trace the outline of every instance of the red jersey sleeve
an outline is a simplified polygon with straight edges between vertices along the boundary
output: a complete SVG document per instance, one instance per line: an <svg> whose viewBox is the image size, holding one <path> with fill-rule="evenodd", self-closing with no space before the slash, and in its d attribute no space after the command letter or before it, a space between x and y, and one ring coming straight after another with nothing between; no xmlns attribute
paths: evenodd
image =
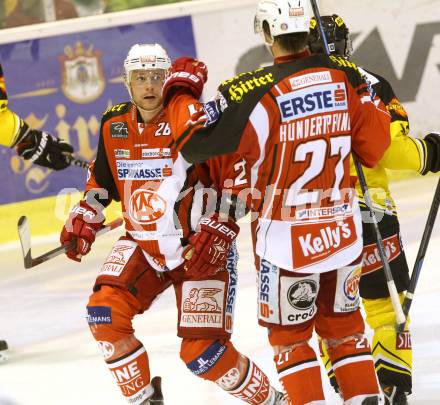
<svg viewBox="0 0 440 405"><path fill-rule="evenodd" d="M169 121L173 138L178 151L180 151L185 144L197 130L203 129L204 120L200 120L203 116L203 104L201 103L190 94L184 91L181 91L171 99L166 108L168 116L170 117Z"/></svg>
<svg viewBox="0 0 440 405"><path fill-rule="evenodd" d="M351 95L352 119L352 148L354 153L363 165L370 168L375 166L383 156L391 141L390 132L390 121L391 117L382 101L376 98L373 103L367 84L363 84L356 89L352 88Z"/></svg>

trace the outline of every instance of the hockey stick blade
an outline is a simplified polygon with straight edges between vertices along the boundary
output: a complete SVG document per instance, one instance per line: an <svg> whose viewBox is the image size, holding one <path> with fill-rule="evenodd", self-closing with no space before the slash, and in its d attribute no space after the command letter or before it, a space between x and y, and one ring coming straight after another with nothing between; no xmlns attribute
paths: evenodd
<svg viewBox="0 0 440 405"><path fill-rule="evenodd" d="M24 262L24 267L27 269L32 267L31 248L30 233L29 224L26 216L21 216L18 221L18 232L22 249L23 256Z"/></svg>
<svg viewBox="0 0 440 405"><path fill-rule="evenodd" d="M30 228L26 216L21 216L18 222L18 231L22 248L25 269L30 269L53 258L58 256L75 247L76 243L75 239L69 244L65 246L60 246L35 258L32 258L31 249L31 243ZM119 218L107 224L97 232L97 236L104 234L122 225L123 223L123 219Z"/></svg>

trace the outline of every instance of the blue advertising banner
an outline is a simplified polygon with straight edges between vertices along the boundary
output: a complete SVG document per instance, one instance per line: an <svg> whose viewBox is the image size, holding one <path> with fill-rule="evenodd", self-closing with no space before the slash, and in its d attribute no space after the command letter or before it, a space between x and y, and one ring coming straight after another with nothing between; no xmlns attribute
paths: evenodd
<svg viewBox="0 0 440 405"><path fill-rule="evenodd" d="M25 119L32 127L44 130L71 143L75 149L77 158L89 161L94 158L98 141L101 114L112 104L128 101L129 97L123 82L123 62L130 47L137 43L159 43L165 48L172 59L184 55L196 57L196 53L191 16L151 22L38 39L0 45L0 61L3 67L11 109ZM22 201L57 194L62 188L75 188L82 191L86 180L86 172L78 167L71 167L60 172L55 172L33 165L17 157L13 151L2 147L0 160L1 186L0 204Z"/></svg>

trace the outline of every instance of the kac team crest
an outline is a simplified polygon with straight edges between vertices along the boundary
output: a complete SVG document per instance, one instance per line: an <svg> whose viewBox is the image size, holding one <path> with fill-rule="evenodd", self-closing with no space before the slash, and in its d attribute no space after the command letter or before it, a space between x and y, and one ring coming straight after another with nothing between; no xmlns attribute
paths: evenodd
<svg viewBox="0 0 440 405"><path fill-rule="evenodd" d="M103 94L106 85L101 60L101 52L97 50L93 50L93 45L89 45L87 50L79 40L74 47L66 46L64 55L60 56L62 83L62 91L67 98L76 103L83 104L89 103L95 100Z"/></svg>

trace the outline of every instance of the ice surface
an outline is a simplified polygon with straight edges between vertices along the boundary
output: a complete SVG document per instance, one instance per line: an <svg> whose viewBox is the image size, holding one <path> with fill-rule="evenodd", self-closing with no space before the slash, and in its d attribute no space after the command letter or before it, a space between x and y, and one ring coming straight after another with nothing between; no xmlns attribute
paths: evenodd
<svg viewBox="0 0 440 405"><path fill-rule="evenodd" d="M120 232L115 231L100 238L93 247L93 252L79 265L60 256L32 270L24 270L19 245L0 247L1 264L0 279L0 339L6 339L11 349L9 362L0 365L0 390L11 395L19 405L115 405L125 403L98 351L85 320L85 307L97 271ZM241 402L225 394L213 384L199 379L189 373L179 357L179 340L176 336L176 314L174 292L170 290L163 294L148 312L135 320L136 334L143 342L150 356L152 375L162 375L166 405L225 404L237 404ZM412 405L440 405L440 218L435 227L412 308L412 336L414 351L414 393L410 398ZM239 241L240 259L239 268L239 284L233 341L239 350L249 355L268 373L275 385L279 386L265 330L257 325L255 276L248 225L243 223ZM429 177L394 183L392 187L398 205L406 253L411 268L415 258L438 177ZM35 256L56 246L57 236L32 248ZM327 404L340 404L339 398L326 385ZM0 393L0 405L7 403Z"/></svg>

